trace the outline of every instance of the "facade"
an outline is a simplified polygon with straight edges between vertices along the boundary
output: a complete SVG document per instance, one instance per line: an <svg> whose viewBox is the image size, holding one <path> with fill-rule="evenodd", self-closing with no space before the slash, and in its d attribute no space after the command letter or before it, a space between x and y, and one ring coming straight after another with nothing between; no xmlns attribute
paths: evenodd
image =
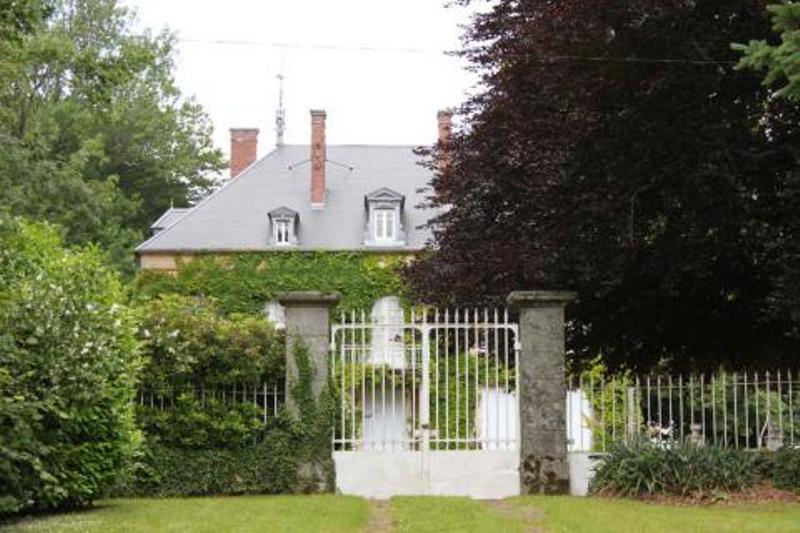
<svg viewBox="0 0 800 533"><path fill-rule="evenodd" d="M430 180L430 171L421 165L411 146L361 145L327 145L325 139L325 111L311 110L312 133L310 145L279 145L262 159L256 161L258 129L231 129L231 178L225 185L192 208L167 210L152 226L153 235L135 249L140 269L169 271L177 269L177 259L189 260L198 254L224 254L254 252L311 251L334 251L415 253L422 249L431 236L423 226L434 213L419 206L424 200L422 190ZM450 129L450 113L439 112L440 141L446 142Z"/></svg>

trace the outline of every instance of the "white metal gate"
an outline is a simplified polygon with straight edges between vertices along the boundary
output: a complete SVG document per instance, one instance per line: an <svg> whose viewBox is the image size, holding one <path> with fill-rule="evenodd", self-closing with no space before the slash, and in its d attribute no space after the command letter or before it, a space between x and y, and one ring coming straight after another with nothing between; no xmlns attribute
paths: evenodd
<svg viewBox="0 0 800 533"><path fill-rule="evenodd" d="M427 309L405 313L398 309L396 313L353 313L341 316L339 323L332 326L331 345L331 373L337 395L338 415L332 439L338 489L344 493L379 498L402 494L464 495L479 498L499 498L519 494L517 362L519 353L518 326L509 322L507 310L445 310Z"/></svg>

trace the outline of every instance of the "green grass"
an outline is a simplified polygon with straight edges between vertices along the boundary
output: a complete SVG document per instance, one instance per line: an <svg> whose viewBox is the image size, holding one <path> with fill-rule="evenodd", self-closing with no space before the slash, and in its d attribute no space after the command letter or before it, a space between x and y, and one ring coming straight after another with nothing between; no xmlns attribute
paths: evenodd
<svg viewBox="0 0 800 533"><path fill-rule="evenodd" d="M546 530L554 532L643 532L652 533L680 531L685 532L749 531L756 532L800 532L800 504L739 506L730 508L718 506L710 507L685 507L663 506L623 499L552 497L523 497L514 499L514 504L533 507L545 515L540 523Z"/></svg>
<svg viewBox="0 0 800 533"><path fill-rule="evenodd" d="M251 496L215 498L110 500L99 503L93 510L26 519L7 526L11 532L123 532L127 533L148 532L219 532L223 531L276 533L310 531L331 533L362 532L369 514L369 503L361 498L323 495L319 496Z"/></svg>
<svg viewBox="0 0 800 533"><path fill-rule="evenodd" d="M396 532L433 533L478 532L521 533L535 527L539 530L555 532L673 532L763 531L767 532L800 531L800 504L723 507L669 507L633 501L597 498L541 497L522 497L500 502L482 502L461 498L399 497L391 500L386 525L390 522ZM271 533L298 532L340 533L370 531L371 502L353 497L324 495L320 496L263 496L175 499L123 499L100 502L94 510L24 518L0 528L13 532L117 532L132 533L156 531L162 532L228 532L267 531Z"/></svg>
<svg viewBox="0 0 800 533"><path fill-rule="evenodd" d="M516 516L499 511L487 502L480 502L464 498L426 497L396 497L391 500L392 522L396 532L432 533L459 532L493 533L497 532L510 533L525 532L525 525L521 512Z"/></svg>

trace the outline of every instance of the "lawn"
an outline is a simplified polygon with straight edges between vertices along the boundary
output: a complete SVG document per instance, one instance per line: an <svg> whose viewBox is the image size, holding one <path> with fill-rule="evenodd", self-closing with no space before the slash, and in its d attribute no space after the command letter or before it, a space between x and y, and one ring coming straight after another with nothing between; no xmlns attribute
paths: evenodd
<svg viewBox="0 0 800 533"><path fill-rule="evenodd" d="M154 531L177 532L267 531L272 532L415 532L487 532L520 533L533 530L558 532L693 531L762 531L767 532L800 531L800 504L693 508L661 506L633 501L592 498L548 497L521 497L499 502L480 502L459 498L400 497L387 504L378 504L355 497L330 496L281 496L174 499L124 499L101 502L94 510L28 518L5 525L5 530L16 532L127 532Z"/></svg>
<svg viewBox="0 0 800 533"><path fill-rule="evenodd" d="M537 497L523 497L512 500L514 504L535 509L544 515L543 524L548 532L641 532L654 533L679 531L688 532L742 531L761 532L800 532L800 504L788 504L782 505L770 504L729 507L716 506L708 507L684 507L662 506L628 500L614 500L601 498Z"/></svg>
<svg viewBox="0 0 800 533"><path fill-rule="evenodd" d="M224 531L277 533L313 531L333 533L361 532L366 524L370 510L369 502L355 497L320 495L316 496L243 496L239 497L152 499L120 499L100 502L94 510L27 519L10 525L9 530L13 532L123 532L127 533L146 532L204 532L215 533Z"/></svg>

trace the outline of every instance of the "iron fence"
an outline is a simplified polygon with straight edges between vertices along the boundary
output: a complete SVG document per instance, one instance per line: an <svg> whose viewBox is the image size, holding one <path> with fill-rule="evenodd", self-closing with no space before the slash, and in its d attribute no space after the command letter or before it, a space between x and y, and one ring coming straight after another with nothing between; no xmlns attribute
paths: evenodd
<svg viewBox="0 0 800 533"><path fill-rule="evenodd" d="M183 403L191 402L203 408L212 406L233 408L244 405L253 407L253 411L258 413L264 423L277 416L285 401L285 395L284 384L265 383L239 383L226 386L216 385L211 386L199 385L193 385L177 387L153 388L144 388L137 391L135 403L139 406L162 411L175 409Z"/></svg>
<svg viewBox="0 0 800 533"><path fill-rule="evenodd" d="M648 438L654 441L676 441L690 440L695 443L747 449L776 448L800 444L800 426L797 419L800 414L800 392L794 372L781 370L774 372L747 372L704 374L685 376L660 375L642 376L606 376L590 373L569 379L567 402L567 438L570 451L605 451L619 439Z"/></svg>

